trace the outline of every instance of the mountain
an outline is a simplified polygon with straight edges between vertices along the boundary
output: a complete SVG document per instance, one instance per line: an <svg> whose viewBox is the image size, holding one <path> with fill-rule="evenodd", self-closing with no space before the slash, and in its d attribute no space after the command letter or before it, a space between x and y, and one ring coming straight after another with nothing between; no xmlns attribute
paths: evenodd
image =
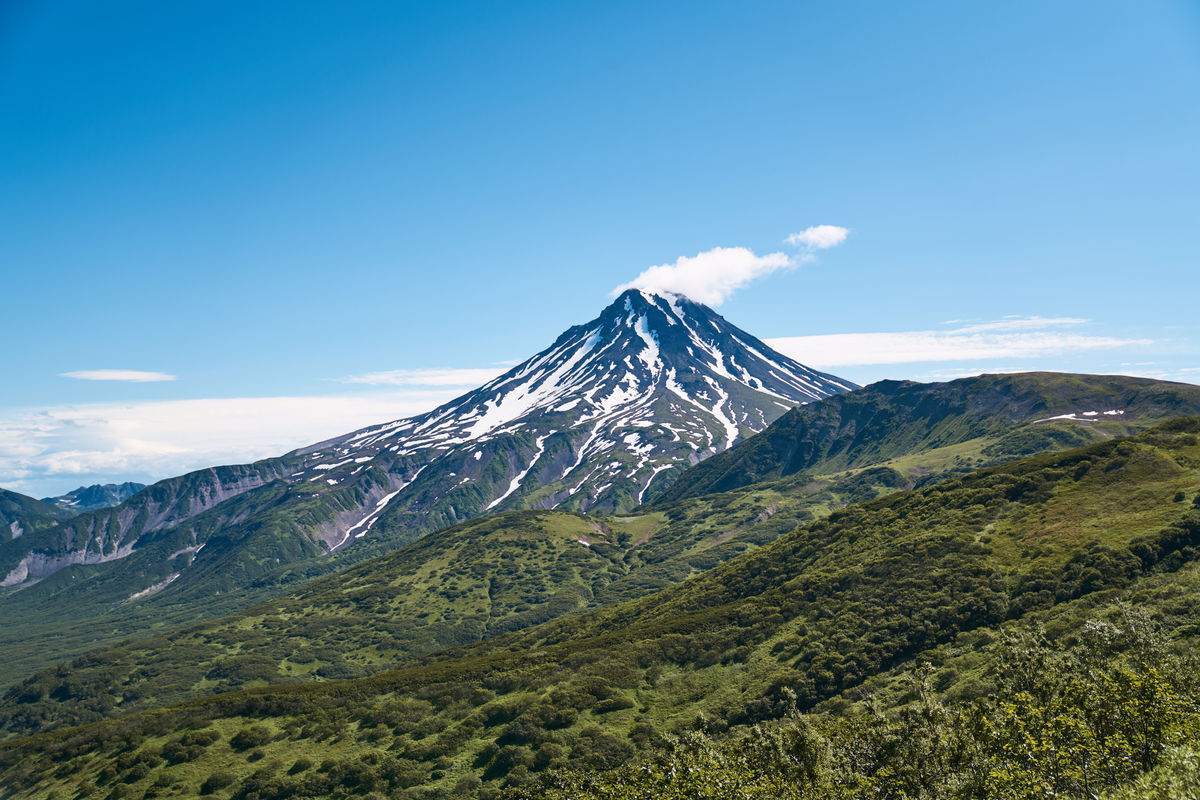
<svg viewBox="0 0 1200 800"><path fill-rule="evenodd" d="M48 503L11 491L0 489L0 543L14 542L27 533L52 527L62 520L70 516L70 513Z"/></svg>
<svg viewBox="0 0 1200 800"><path fill-rule="evenodd" d="M86 512L53 528L0 545L0 587L10 589L2 610L25 624L20 639L0 643L44 642L42 657L64 655L91 636L120 637L144 624L126 605L149 598L175 604L169 617L178 621L203 619L215 607L228 614L241 597L247 605L285 586L409 542L429 532L494 511L529 507L625 512L698 461L763 428L794 405L855 388L852 384L810 369L774 351L707 308L681 297L629 291L621 295L594 320L565 331L550 347L482 387L418 417L375 426L254 464L206 469L154 484L115 507ZM115 609L121 624L63 629L67 622L107 615ZM33 629L40 621L48 625L44 637Z"/></svg>
<svg viewBox="0 0 1200 800"><path fill-rule="evenodd" d="M136 494L118 506L79 514L53 527L0 545L0 587L14 587L36 582L72 565L104 564L128 558L156 532L170 529L183 522L193 519L223 502L280 479L288 462L270 460L240 467L222 467L199 471L158 483ZM50 506L65 517L70 513Z"/></svg>
<svg viewBox="0 0 1200 800"><path fill-rule="evenodd" d="M43 502L51 504L68 511L79 513L113 507L122 503L147 486L132 481L119 484L97 484L78 488L61 496L43 498Z"/></svg>
<svg viewBox="0 0 1200 800"><path fill-rule="evenodd" d="M808 368L776 352L704 306L677 295L655 295L629 289L592 322L570 328L547 349L480 388L423 415L357 431L292 453L307 459L304 469L291 477L316 484L343 485L370 464L388 473L388 490L366 517L325 540L333 550L385 523L403 528L451 524L487 511L521 508L558 508L620 512L636 506L648 492L666 485L686 468L760 430L792 407L856 388L854 384Z"/></svg>
<svg viewBox="0 0 1200 800"><path fill-rule="evenodd" d="M517 785L550 768L614 768L668 734L700 729L718 732L784 716L792 704L834 715L822 732L844 730L836 716L870 693L897 706L910 704L914 691L892 683L915 674L949 694L984 696L1012 671L996 661L1002 630L1044 630L1064 644L1082 636L1115 647L1109 623L1137 604L1159 616L1181 646L1194 646L1200 572L1200 420L1177 420L1132 437L1029 458L846 508L660 593L425 657L365 679L237 691L0 745L0 782L15 799L113 794L280 798L372 793L401 797L491 796L502 783ZM521 538L510 573L516 577L541 538L532 527ZM60 699L90 689L63 672ZM261 637L276 636L277 622L262 620L256 626ZM355 603L361 581L346 586L345 602ZM362 596L365 603L388 601L386 591ZM463 565L452 562L435 567L453 573ZM38 686L30 686L29 703L40 701ZM912 667L928 660L933 666L918 674Z"/></svg>
<svg viewBox="0 0 1200 800"><path fill-rule="evenodd" d="M1022 373L979 376L941 383L886 381L787 412L764 432L694 467L654 500L661 504L714 492L727 491L766 480L793 478L885 465L925 480L952 472L963 472L982 466L1133 433L1175 416L1200 415L1200 386L1132 377L1050 373Z"/></svg>

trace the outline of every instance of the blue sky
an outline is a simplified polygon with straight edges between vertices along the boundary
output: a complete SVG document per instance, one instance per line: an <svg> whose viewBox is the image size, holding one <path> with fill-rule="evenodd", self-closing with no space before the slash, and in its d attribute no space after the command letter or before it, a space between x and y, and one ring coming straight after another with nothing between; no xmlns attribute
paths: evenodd
<svg viewBox="0 0 1200 800"><path fill-rule="evenodd" d="M1200 162L1200 7L1191 2L834 3L561 3L71 2L16 0L0 7L0 334L8 345L0 407L0 485L41 496L97 480L155 479L210 463L255 459L376 421L415 413L548 344L562 329L595 316L615 287L654 267L722 248L744 248L759 259L780 253L792 264L745 283L718 308L730 320L800 359L862 383L884 377L942 378L990 370L1045 369L1126 373L1200 382L1200 327L1196 320ZM849 229L843 242L823 249L785 244L786 237L822 224ZM100 369L164 374L173 380L91 380Z"/></svg>

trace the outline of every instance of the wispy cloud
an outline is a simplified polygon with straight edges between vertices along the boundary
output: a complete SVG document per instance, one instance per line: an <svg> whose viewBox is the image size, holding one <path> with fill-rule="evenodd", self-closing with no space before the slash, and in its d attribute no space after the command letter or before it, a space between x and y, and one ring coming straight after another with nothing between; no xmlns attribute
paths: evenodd
<svg viewBox="0 0 1200 800"><path fill-rule="evenodd" d="M848 228L831 225L816 225L797 233L790 234L785 240L786 244L814 249L826 249L842 243L847 237L850 232Z"/></svg>
<svg viewBox="0 0 1200 800"><path fill-rule="evenodd" d="M827 368L854 366L1021 358L1060 355L1071 352L1153 344L1154 340L1120 338L1065 331L1061 328L1083 324L1088 320L1072 318L1009 317L1002 320L973 324L946 330L934 330L820 335L767 339L768 344L783 353L812 366Z"/></svg>
<svg viewBox="0 0 1200 800"><path fill-rule="evenodd" d="M1069 326L1077 326L1090 321L1082 318L1064 317L1051 318L1035 316L1026 317L1016 316L1007 316L1000 320L985 322L978 322L966 320L957 321L957 324L972 323L956 329L955 333L975 333L1001 331L1038 330L1054 327Z"/></svg>
<svg viewBox="0 0 1200 800"><path fill-rule="evenodd" d="M362 427L427 411L461 393L457 389L429 388L306 397L218 398L137 403L69 405L37 410L0 410L0 486L40 496L60 493L83 483L130 479L147 482L218 464L243 463L279 454Z"/></svg>
<svg viewBox="0 0 1200 800"><path fill-rule="evenodd" d="M512 365L504 365L482 368L449 368L403 369L373 372L341 378L341 382L377 386L455 386L460 387L481 385L502 374Z"/></svg>
<svg viewBox="0 0 1200 800"><path fill-rule="evenodd" d="M174 381L178 377L168 373L148 371L105 369L98 370L83 370L60 373L60 377L64 377L82 380L95 381L150 382Z"/></svg>

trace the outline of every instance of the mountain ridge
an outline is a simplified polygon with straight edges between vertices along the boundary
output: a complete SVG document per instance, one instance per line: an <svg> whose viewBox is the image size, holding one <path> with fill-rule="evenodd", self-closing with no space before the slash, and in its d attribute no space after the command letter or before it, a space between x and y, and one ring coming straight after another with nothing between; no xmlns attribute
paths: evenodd
<svg viewBox="0 0 1200 800"><path fill-rule="evenodd" d="M70 513L52 504L13 491L0 489L0 549L7 543L13 542L28 533L53 527L63 520L69 517Z"/></svg>
<svg viewBox="0 0 1200 800"><path fill-rule="evenodd" d="M762 481L799 476L809 471L835 472L951 448L976 440L980 445L976 466L1018 455L1028 455L1131 433L1171 417L1200 414L1200 386L1137 377L1045 372L981 375L942 383L884 380L849 394L838 395L816 406L800 406L786 413L760 435L740 443L696 467L654 499L656 505L713 492L727 491Z"/></svg>

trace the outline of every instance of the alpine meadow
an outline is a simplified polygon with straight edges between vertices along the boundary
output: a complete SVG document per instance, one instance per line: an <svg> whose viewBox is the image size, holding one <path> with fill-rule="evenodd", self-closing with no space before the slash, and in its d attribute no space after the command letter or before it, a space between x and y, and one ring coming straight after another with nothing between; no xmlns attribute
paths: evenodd
<svg viewBox="0 0 1200 800"><path fill-rule="evenodd" d="M1200 14L1186 2L1013 4L677 3L183 3L15 3L0 14L0 242L6 375L0 393L0 800L1192 800L1200 796L1200 283L1200 104Z"/></svg>

